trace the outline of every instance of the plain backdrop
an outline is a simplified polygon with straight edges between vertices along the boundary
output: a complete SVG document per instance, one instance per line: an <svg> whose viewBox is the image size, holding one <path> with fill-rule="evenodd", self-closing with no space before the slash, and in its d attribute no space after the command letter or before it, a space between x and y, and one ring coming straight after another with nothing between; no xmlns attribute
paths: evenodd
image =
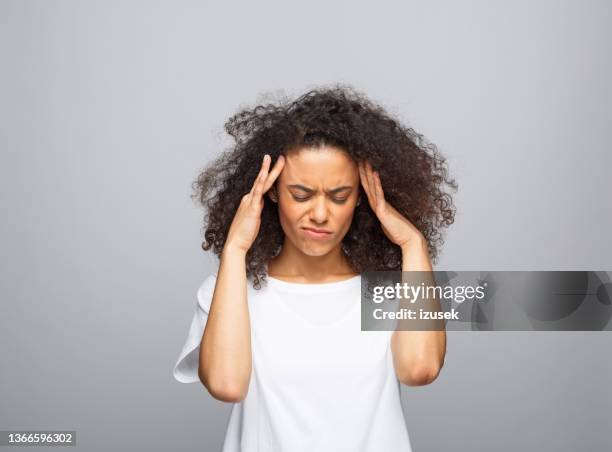
<svg viewBox="0 0 612 452"><path fill-rule="evenodd" d="M0 1L0 179L1 183L0 430L76 429L78 450L220 451L231 405L214 400L201 384L181 385L170 374L187 334L200 283L216 268L216 257L201 250L201 212L190 197L192 179L211 158L230 144L222 125L231 114L276 92L296 97L311 88L334 82L347 83L366 93L438 146L458 183L456 223L449 229L437 270L612 270L612 240L610 120L612 111L612 3L605 1L307 1ZM401 389L413 451L612 451L611 332L450 332L445 367L433 385Z"/></svg>

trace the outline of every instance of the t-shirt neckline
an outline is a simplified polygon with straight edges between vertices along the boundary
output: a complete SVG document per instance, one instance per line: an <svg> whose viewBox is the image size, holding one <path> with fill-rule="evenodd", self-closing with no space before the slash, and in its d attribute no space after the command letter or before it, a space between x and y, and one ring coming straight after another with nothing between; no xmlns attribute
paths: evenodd
<svg viewBox="0 0 612 452"><path fill-rule="evenodd" d="M266 268L266 281L272 286L288 292L303 293L320 293L342 291L352 287L355 283L360 283L361 275L357 275L350 278L338 281L321 283L301 283L284 281L270 276L267 273L267 266Z"/></svg>

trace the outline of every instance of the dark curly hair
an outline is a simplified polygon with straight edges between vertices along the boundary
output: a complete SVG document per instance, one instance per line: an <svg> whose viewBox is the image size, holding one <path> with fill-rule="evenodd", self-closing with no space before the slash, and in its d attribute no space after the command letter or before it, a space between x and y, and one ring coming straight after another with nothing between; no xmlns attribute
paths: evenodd
<svg viewBox="0 0 612 452"><path fill-rule="evenodd" d="M441 229L454 223L455 210L449 190L457 190L457 183L447 175L446 162L435 146L352 87L340 83L311 90L294 100L282 98L278 101L243 109L231 117L225 124L225 129L235 142L230 149L224 151L201 172L193 183L192 198L205 208L202 250L212 249L220 257L231 224L243 195L249 192L260 169L263 156L268 153L272 159L270 169L279 156L301 148L332 146L346 151L354 161L368 160L380 174L386 200L418 228L427 241L429 254L433 262L437 261L439 247L444 243ZM386 237L375 214L366 199L355 208L352 224L342 241L342 247L354 272L392 270L401 271L402 260L401 249ZM255 289L260 287L260 280L265 281L267 263L280 252L284 237L276 204L265 195L259 233L246 255L246 277L253 277Z"/></svg>

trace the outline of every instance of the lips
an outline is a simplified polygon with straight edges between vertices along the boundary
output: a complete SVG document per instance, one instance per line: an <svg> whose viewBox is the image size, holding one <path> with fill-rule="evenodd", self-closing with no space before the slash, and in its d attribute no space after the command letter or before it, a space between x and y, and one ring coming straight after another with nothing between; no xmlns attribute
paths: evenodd
<svg viewBox="0 0 612 452"><path fill-rule="evenodd" d="M331 232L326 230L319 229L313 228L302 228L303 231L306 236L312 239L326 239L331 236Z"/></svg>
<svg viewBox="0 0 612 452"><path fill-rule="evenodd" d="M304 229L319 233L331 233L331 231L325 230L324 229L310 228L306 227L308 228L302 228Z"/></svg>

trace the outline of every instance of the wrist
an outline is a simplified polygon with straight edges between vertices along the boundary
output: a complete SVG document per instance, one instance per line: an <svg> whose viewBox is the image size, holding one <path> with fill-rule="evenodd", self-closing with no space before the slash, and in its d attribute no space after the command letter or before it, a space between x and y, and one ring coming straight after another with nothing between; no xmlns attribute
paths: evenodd
<svg viewBox="0 0 612 452"><path fill-rule="evenodd" d="M237 256L238 257L245 258L247 253L248 252L239 247L234 246L230 243L226 243L223 248L221 255L221 257L233 257Z"/></svg>
<svg viewBox="0 0 612 452"><path fill-rule="evenodd" d="M428 251L427 240L421 235L416 235L408 240L401 244L400 247L403 253L419 251Z"/></svg>

